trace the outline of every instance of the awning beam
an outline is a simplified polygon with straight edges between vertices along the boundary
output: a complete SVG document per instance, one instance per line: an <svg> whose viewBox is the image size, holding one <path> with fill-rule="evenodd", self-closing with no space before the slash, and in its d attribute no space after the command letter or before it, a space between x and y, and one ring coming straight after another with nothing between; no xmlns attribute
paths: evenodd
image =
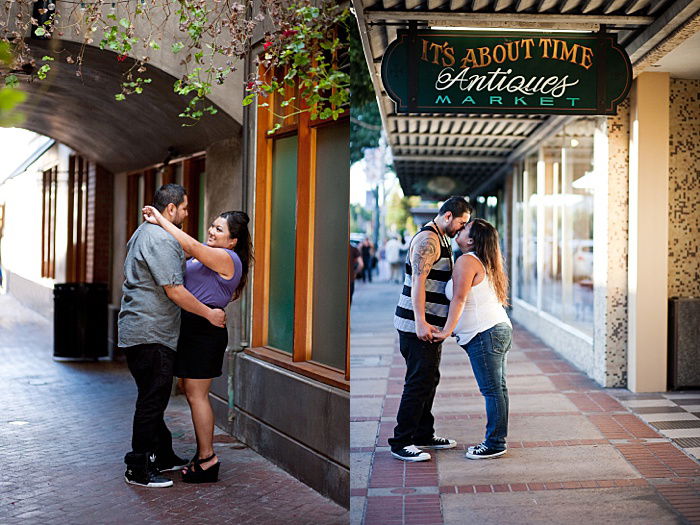
<svg viewBox="0 0 700 525"><path fill-rule="evenodd" d="M467 163L471 164L504 163L508 156L471 156L473 155L458 156L422 155L394 155L394 161L411 161L425 163L433 162L440 163Z"/></svg>
<svg viewBox="0 0 700 525"><path fill-rule="evenodd" d="M609 15L544 14L510 13L478 13L419 11L379 10L366 9L364 13L365 21L374 22L391 20L400 21L419 21L426 22L431 26L494 28L559 29L593 31L597 31L601 24L616 26L645 26L651 24L655 17L643 16Z"/></svg>

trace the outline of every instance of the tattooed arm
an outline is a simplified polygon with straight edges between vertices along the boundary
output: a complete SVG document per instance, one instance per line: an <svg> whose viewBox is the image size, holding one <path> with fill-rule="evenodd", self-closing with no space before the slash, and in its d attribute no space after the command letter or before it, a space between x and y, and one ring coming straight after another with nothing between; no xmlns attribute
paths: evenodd
<svg viewBox="0 0 700 525"><path fill-rule="evenodd" d="M433 266L440 256L440 245L437 235L432 232L426 231L418 234L412 244L410 257L412 270L411 283L411 296L416 327L416 334L419 339L431 342L433 332L438 330L426 322L425 314L426 292L426 279Z"/></svg>

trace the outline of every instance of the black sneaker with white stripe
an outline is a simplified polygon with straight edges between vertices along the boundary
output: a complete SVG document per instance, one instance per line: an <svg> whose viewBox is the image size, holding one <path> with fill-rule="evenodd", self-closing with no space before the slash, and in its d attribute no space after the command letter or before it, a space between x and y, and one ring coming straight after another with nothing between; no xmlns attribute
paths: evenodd
<svg viewBox="0 0 700 525"><path fill-rule="evenodd" d="M173 454L167 457L162 457L159 455L157 456L153 465L155 469L159 472L179 471L185 467L190 463L189 460L184 459L180 457L173 453Z"/></svg>
<svg viewBox="0 0 700 525"><path fill-rule="evenodd" d="M508 449L499 450L493 449L486 446L484 442L480 444L475 446L469 446L466 453L466 457L470 459L490 459L498 457L506 453Z"/></svg>
<svg viewBox="0 0 700 525"><path fill-rule="evenodd" d="M425 443L416 444L415 446L421 449L450 449L456 447L456 441L451 439L446 438L437 436L433 436L429 442Z"/></svg>
<svg viewBox="0 0 700 525"><path fill-rule="evenodd" d="M127 466L124 477L127 483L151 488L163 488L173 486L173 481L167 478L160 476L154 465L156 459L155 455L151 455L147 453L135 453L131 452L126 454L125 458L125 462Z"/></svg>
<svg viewBox="0 0 700 525"><path fill-rule="evenodd" d="M421 450L417 447L413 445L410 445L398 450L392 450L391 453L394 458L404 461L414 462L427 461L431 459L430 454Z"/></svg>

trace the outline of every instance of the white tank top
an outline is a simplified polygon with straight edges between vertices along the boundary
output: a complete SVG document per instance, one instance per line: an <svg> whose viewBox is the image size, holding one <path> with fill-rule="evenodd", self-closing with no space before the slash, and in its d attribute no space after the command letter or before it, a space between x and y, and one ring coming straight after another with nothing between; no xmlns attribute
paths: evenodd
<svg viewBox="0 0 700 525"><path fill-rule="evenodd" d="M457 339L458 344L465 345L476 335L487 330L500 323L506 323L512 326L504 307L500 303L487 273L480 283L472 287L466 300L463 312L453 332ZM453 300L453 283L451 279L446 286L445 293L448 299ZM466 253L481 262L474 252Z"/></svg>

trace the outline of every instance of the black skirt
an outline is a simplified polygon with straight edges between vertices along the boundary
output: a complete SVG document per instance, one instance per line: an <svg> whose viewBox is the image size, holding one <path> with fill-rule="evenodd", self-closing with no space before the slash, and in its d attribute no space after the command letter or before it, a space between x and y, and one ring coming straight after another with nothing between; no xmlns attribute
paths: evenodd
<svg viewBox="0 0 700 525"><path fill-rule="evenodd" d="M175 375L180 378L207 379L218 377L222 375L223 360L228 340L228 333L226 328L216 327L203 317L182 310L181 327L176 355L175 370Z"/></svg>

